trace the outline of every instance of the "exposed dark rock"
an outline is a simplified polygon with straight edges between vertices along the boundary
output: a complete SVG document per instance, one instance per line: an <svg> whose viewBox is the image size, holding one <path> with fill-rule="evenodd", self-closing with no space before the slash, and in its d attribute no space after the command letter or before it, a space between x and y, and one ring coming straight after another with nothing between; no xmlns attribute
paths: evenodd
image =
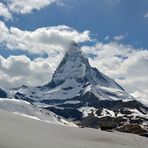
<svg viewBox="0 0 148 148"><path fill-rule="evenodd" d="M18 91L15 95L16 100L17 99L26 101L31 103L35 102L35 101L27 97L23 94L19 92Z"/></svg>
<svg viewBox="0 0 148 148"><path fill-rule="evenodd" d="M92 114L91 114L87 117L85 119L84 117L82 121L77 124L82 127L96 128L96 129L100 128L100 121L98 117L96 117Z"/></svg>
<svg viewBox="0 0 148 148"><path fill-rule="evenodd" d="M83 119L78 125L83 126L81 127L86 127L97 128L95 129L101 128L102 130L106 130L115 128L117 127L117 123L115 122L115 118L110 117L108 116L100 118L96 117L91 113L88 117L84 118Z"/></svg>
<svg viewBox="0 0 148 148"><path fill-rule="evenodd" d="M148 139L148 132L140 134L139 133L140 136L147 137Z"/></svg>
<svg viewBox="0 0 148 148"><path fill-rule="evenodd" d="M57 105L58 107L67 108L71 108L76 109L82 107L84 105L81 103L72 104L68 103L67 104L65 103L63 104Z"/></svg>
<svg viewBox="0 0 148 148"><path fill-rule="evenodd" d="M73 119L74 121L81 120L82 120L82 113L76 109L68 108L63 109L59 108L51 107L47 107L49 108L44 108L51 111L58 115L63 117L67 119Z"/></svg>
<svg viewBox="0 0 148 148"><path fill-rule="evenodd" d="M7 93L3 90L0 88L0 98L7 98Z"/></svg>
<svg viewBox="0 0 148 148"><path fill-rule="evenodd" d="M128 115L132 114L132 112L126 108L122 108L118 111L122 114L124 114Z"/></svg>
<svg viewBox="0 0 148 148"><path fill-rule="evenodd" d="M117 127L117 122L116 124L115 118L108 116L104 117L103 116L100 120L100 126L102 130L104 130L113 129Z"/></svg>
<svg viewBox="0 0 148 148"><path fill-rule="evenodd" d="M144 134L148 132L147 130L143 129L140 125L136 124L126 124L122 126L117 128L116 130L121 131L119 132L124 132L137 134L141 135L139 134Z"/></svg>
<svg viewBox="0 0 148 148"><path fill-rule="evenodd" d="M130 118L130 121L128 121L132 124L142 124L143 122L144 121L140 118L136 117L137 118Z"/></svg>
<svg viewBox="0 0 148 148"><path fill-rule="evenodd" d="M56 105L54 104L58 105L62 104L66 101L65 100L57 99L51 100L47 99L49 100L45 99L47 100L43 100L39 102L52 105Z"/></svg>
<svg viewBox="0 0 148 148"><path fill-rule="evenodd" d="M118 126L122 126L123 124L127 123L127 118L120 116L122 117L116 117L115 119L116 123Z"/></svg>
<svg viewBox="0 0 148 148"><path fill-rule="evenodd" d="M88 104L86 105L90 107L101 108L105 108L113 110L121 110L121 113L126 114L131 114L131 112L127 109L125 108L136 109L140 111L140 112L145 113L142 109L146 110L147 111L148 111L148 107L145 106L139 102L135 100L125 102L121 100L114 101L110 100L101 100L97 97L91 92L88 92L83 95L77 96L71 99L76 100L78 100L84 105Z"/></svg>
<svg viewBox="0 0 148 148"><path fill-rule="evenodd" d="M96 110L96 114L99 116L101 116L101 115L103 108L99 108Z"/></svg>
<svg viewBox="0 0 148 148"><path fill-rule="evenodd" d="M61 88L64 90L70 90L74 88L72 87L69 87L65 88Z"/></svg>

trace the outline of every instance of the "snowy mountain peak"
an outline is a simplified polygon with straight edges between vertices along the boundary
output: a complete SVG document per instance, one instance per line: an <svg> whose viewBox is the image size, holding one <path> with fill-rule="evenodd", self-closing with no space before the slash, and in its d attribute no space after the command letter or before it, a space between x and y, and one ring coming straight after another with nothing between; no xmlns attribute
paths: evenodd
<svg viewBox="0 0 148 148"><path fill-rule="evenodd" d="M54 74L51 81L47 85L36 87L30 87L24 86L20 88L16 89L11 89L10 92L15 99L23 100L27 101L36 106L55 113L56 115L61 116L69 120L77 121L78 126L87 127L99 128L104 129L117 129L123 131L129 127L128 125L133 126L133 123L138 123L140 130L146 132L145 128L141 128L148 120L148 108L136 100L131 96L119 85L112 79L105 75L101 72L89 64L88 59L84 55L78 45L74 42L72 42L69 48L65 53L65 55Z"/></svg>
<svg viewBox="0 0 148 148"><path fill-rule="evenodd" d="M62 99L61 98L65 99L69 99L75 97L79 95L82 95L88 92L91 92L101 100L110 99L112 100L125 99L133 98L127 94L121 86L120 86L113 80L102 73L95 68L91 67L91 66L88 61L88 60L84 55L78 45L74 42L72 42L68 50L67 50L63 59L59 65L57 69L53 75L51 82L50 82L44 86L49 89L51 93L50 95L53 100L55 96L57 100L58 99ZM58 96L55 94L59 94ZM59 97L60 94L60 98Z"/></svg>
<svg viewBox="0 0 148 148"><path fill-rule="evenodd" d="M88 64L87 60L85 60L80 49L76 43L74 41L66 52L64 57L54 74L53 73L52 84L53 82L56 86L62 84L67 81L72 81L74 78L77 82L78 80L79 79L83 79L86 73L86 65Z"/></svg>
<svg viewBox="0 0 148 148"><path fill-rule="evenodd" d="M81 52L80 48L76 42L74 41L72 41L69 45L69 47L67 51L67 54L72 54L76 52Z"/></svg>

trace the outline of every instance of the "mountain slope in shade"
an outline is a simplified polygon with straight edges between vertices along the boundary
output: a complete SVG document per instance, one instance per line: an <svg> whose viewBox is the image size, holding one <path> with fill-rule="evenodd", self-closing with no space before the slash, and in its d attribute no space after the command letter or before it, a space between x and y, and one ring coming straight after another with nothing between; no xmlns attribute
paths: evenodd
<svg viewBox="0 0 148 148"><path fill-rule="evenodd" d="M0 87L0 98L6 98L7 97L7 93L2 89Z"/></svg>
<svg viewBox="0 0 148 148"><path fill-rule="evenodd" d="M34 87L21 86L20 88L12 89L10 91L11 96L21 100L26 100L39 107L41 107L67 119L75 121L79 126L106 129L115 129L120 131L136 133L142 135L143 133L147 133L148 127L148 107L141 103L131 96L118 84L112 79L105 75L101 72L95 68L91 67L87 58L83 54L77 44L73 42L67 50L63 59L59 65L57 69L53 75L52 80L44 86Z"/></svg>

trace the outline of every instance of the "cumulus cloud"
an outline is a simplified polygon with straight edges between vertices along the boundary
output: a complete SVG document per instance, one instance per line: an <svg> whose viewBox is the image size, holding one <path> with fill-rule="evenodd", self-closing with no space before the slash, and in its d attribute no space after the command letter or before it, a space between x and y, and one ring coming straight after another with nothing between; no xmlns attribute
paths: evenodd
<svg viewBox="0 0 148 148"><path fill-rule="evenodd" d="M6 20L11 19L12 19L12 16L8 9L4 4L0 2L0 16L3 16Z"/></svg>
<svg viewBox="0 0 148 148"><path fill-rule="evenodd" d="M19 13L24 14L30 13L34 10L39 10L45 7L46 6L47 6L57 1L55 0L9 0L9 5L8 5L10 12L14 13L18 13L19 15Z"/></svg>
<svg viewBox="0 0 148 148"><path fill-rule="evenodd" d="M138 99L143 101L143 102L148 104L148 90L147 92L148 84L148 67L147 69L148 61L148 50L146 49L136 49L131 46L127 45L120 44L116 42L111 42L105 44L101 43L97 43L95 46L91 47L86 46L82 47L82 50L89 56L89 60L91 64L92 65L98 68L98 69L114 79L130 93Z"/></svg>
<svg viewBox="0 0 148 148"><path fill-rule="evenodd" d="M62 0L6 0L5 3L0 2L0 15L4 17L6 19L12 19L12 15L15 14L27 14L33 12L35 10L39 10L54 3L59 4L57 5L61 5L62 4Z"/></svg>
<svg viewBox="0 0 148 148"><path fill-rule="evenodd" d="M47 82L50 81L52 75L58 64L58 63L61 59L61 55L60 54L58 55L49 57L44 59L45 58L38 58L34 60L30 60L29 58L24 55L16 56L10 56L7 58L0 56L0 85L4 87L17 87L23 85L29 85L33 86L33 85L37 86L38 85L42 85Z"/></svg>
<svg viewBox="0 0 148 148"><path fill-rule="evenodd" d="M8 28L5 24L5 23L0 21L0 35L1 33L0 43L4 45L8 49L12 50L16 49L20 50L27 51L30 53L36 53L41 54L46 53L48 54L51 50L55 49L54 50L58 49L60 51L64 50L68 46L70 41L73 40L79 43L91 40L90 36L90 32L87 30L83 32L79 32L76 30L67 26L63 25L51 27L46 27L40 28L36 30L32 31L22 30L18 28L14 27L12 27Z"/></svg>

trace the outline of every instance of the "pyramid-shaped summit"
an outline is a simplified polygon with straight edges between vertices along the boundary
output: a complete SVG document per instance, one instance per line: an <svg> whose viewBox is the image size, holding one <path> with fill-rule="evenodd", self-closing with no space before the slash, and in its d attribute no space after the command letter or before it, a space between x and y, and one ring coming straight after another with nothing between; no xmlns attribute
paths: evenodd
<svg viewBox="0 0 148 148"><path fill-rule="evenodd" d="M30 87L24 86L15 90L15 98L25 100L30 102L36 106L49 110L53 112L59 116L75 121L79 126L88 127L107 129L114 129L119 131L132 132L134 133L137 132L137 128L138 126L138 134L147 133L147 129L143 128L148 120L148 108L139 102L131 96L119 85L112 79L105 75L95 68L94 68L89 64L88 60L84 55L79 47L76 43L72 42L67 50L63 59L59 65L57 69L53 75L52 80L44 86L34 87ZM136 130L129 131L132 129L136 129Z"/></svg>
<svg viewBox="0 0 148 148"><path fill-rule="evenodd" d="M63 59L59 65L57 69L53 75L51 82L45 85L45 88L47 88L49 93L50 99L71 99L77 96L82 96L86 94L87 93L91 93L100 100L130 100L134 99L134 98L127 94L121 86L119 85L112 79L102 73L95 68L91 67L91 66L88 61L88 60L84 55L78 45L74 42L73 41L70 45L69 49L67 50Z"/></svg>

